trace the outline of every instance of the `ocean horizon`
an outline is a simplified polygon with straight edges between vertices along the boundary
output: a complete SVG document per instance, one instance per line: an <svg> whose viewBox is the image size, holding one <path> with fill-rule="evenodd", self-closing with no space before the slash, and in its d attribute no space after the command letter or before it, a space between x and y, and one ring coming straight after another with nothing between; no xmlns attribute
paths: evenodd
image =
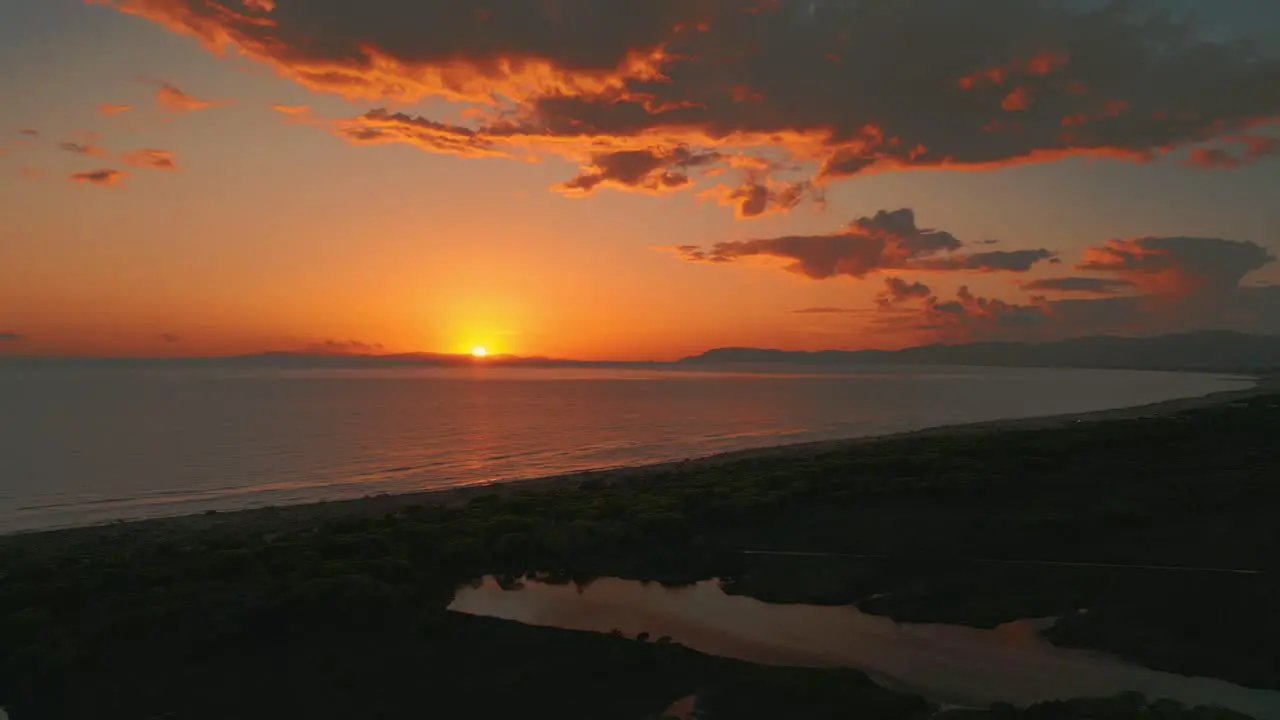
<svg viewBox="0 0 1280 720"><path fill-rule="evenodd" d="M138 369L89 366L26 365L0 369L0 477L0 532L17 532L138 519L406 493L693 458L756 447L890 434L939 426L1130 407L1243 387L1249 379L1219 374L1039 368L762 366L688 369L516 368L287 369L205 368Z"/></svg>

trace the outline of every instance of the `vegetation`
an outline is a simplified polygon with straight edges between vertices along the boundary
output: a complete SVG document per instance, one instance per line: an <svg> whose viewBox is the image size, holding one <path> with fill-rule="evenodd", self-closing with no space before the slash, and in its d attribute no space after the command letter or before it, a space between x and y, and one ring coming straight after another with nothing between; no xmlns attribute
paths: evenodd
<svg viewBox="0 0 1280 720"><path fill-rule="evenodd" d="M1280 687L1280 535L1273 530L1280 493L1280 396L1265 396L1163 418L1087 423L1049 430L971 432L861 444L804 455L745 458L731 463L677 467L624 486L599 483L529 494L481 496L463 507L413 506L384 517L321 517L267 527L255 522L152 522L0 538L0 702L14 718L387 718L436 713L492 718L530 712L555 717L652 718L679 696L720 688L711 718L754 718L752 709L809 703L769 717L843 717L821 707L847 709L853 692L862 717L922 717L920 701L881 690L855 674L765 669L700 655L678 646L526 627L446 612L455 587L482 574L520 575L535 572L565 579L612 575L677 583L721 576L730 590L778 602L859 602L862 609L902 619L990 624L1031 616L1062 616L1048 636L1055 642L1109 650L1157 668L1222 678L1256 687ZM1257 575L1095 568L1053 568L976 563L980 559L1052 560L1262 569ZM743 549L816 551L884 556L877 560L757 557ZM1025 712L1042 718L1110 717L1067 704ZM1151 707L1141 717L1179 717L1167 706ZM810 683L835 683L830 690L789 693ZM759 699L772 687L776 706Z"/></svg>

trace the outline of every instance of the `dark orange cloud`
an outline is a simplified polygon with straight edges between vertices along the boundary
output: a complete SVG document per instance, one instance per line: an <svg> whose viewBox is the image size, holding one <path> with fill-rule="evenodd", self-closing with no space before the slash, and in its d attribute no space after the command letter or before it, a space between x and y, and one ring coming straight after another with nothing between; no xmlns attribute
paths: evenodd
<svg viewBox="0 0 1280 720"><path fill-rule="evenodd" d="M1104 245L1087 248L1078 269L1090 272L1114 276L1152 295L1172 297L1200 296L1218 294L1236 289L1246 275L1275 261L1275 257L1268 249L1252 242L1200 237L1147 237L1143 238L1109 240Z"/></svg>
<svg viewBox="0 0 1280 720"><path fill-rule="evenodd" d="M157 103L162 107L174 112L191 112L210 108L225 103L225 101L215 100L206 101L196 98L170 82L160 82L155 97Z"/></svg>
<svg viewBox="0 0 1280 720"><path fill-rule="evenodd" d="M1022 341L1040 338L1060 331L1054 324L1059 318L1052 304L1040 297L1033 297L1027 302L1021 303L974 295L967 286L960 286L953 299L945 300L931 294L921 284L904 284L899 287L891 287L877 299L879 317L872 321L871 329L916 343L933 342L953 343L1015 338ZM896 301L892 299L898 290L903 291Z"/></svg>
<svg viewBox="0 0 1280 720"><path fill-rule="evenodd" d="M893 212L881 211L874 216L855 219L841 232L825 235L792 236L717 243L708 249L690 245L668 248L684 260L693 262L730 263L755 256L787 260L786 271L819 280L842 276L860 278L884 270L1017 272L1025 272L1040 261L1054 259L1057 254L1047 250L994 251L970 254L959 252L963 244L949 232L918 228L912 209L901 209Z"/></svg>
<svg viewBox="0 0 1280 720"><path fill-rule="evenodd" d="M950 3L865 0L859 2L763 3L753 0L564 0L544 3L517 0L369 0L356 4L209 0L87 0L150 19L218 51L235 50L314 90L373 100L413 101L431 97L472 102L490 109L463 127L377 110L351 123L347 136L362 142L406 142L424 150L472 155L554 153L584 162L584 170L561 189L609 186L647 191L686 186L677 170L658 170L635 182L615 181L595 156L622 153L718 152L722 158L766 148L821 168L814 181L827 182L857 174L917 168L984 169L1084 155L1147 162L1175 150L1241 134L1280 117L1280 59L1229 38L1206 37L1155 0L1135 0L1093 9L1056 0L992 0L960 13ZM763 191L744 180L727 193L742 216L750 217Z"/></svg>
<svg viewBox="0 0 1280 720"><path fill-rule="evenodd" d="M105 116L112 116L132 111L134 106L126 104L108 103L103 103L98 106L98 112Z"/></svg>
<svg viewBox="0 0 1280 720"><path fill-rule="evenodd" d="M881 307L887 307L919 299L925 299L931 296L932 292L929 287L919 282L909 282L896 277L890 277L885 279L885 290L878 296L877 301Z"/></svg>
<svg viewBox="0 0 1280 720"><path fill-rule="evenodd" d="M857 314L867 313L867 309L861 309L834 307L810 307L791 311L795 314L818 315Z"/></svg>
<svg viewBox="0 0 1280 720"><path fill-rule="evenodd" d="M284 115L294 117L303 117L311 114L311 108L306 105L297 105L273 104L272 109Z"/></svg>
<svg viewBox="0 0 1280 720"><path fill-rule="evenodd" d="M1188 166L1212 170L1230 170L1254 163L1264 158L1280 154L1280 137L1254 136L1226 138L1226 142L1241 145L1241 150L1236 154L1222 148L1197 148L1192 150L1185 163Z"/></svg>
<svg viewBox="0 0 1280 720"><path fill-rule="evenodd" d="M313 343L303 348L304 352L316 354L339 355L358 355L377 354L385 351L385 347L380 343L370 343L353 340L335 340L331 339Z"/></svg>
<svg viewBox="0 0 1280 720"><path fill-rule="evenodd" d="M1255 243L1215 238L1175 237L1152 237L1126 240L1115 240L1087 249L1079 268L1098 275L1049 278L1023 284L1022 289L1032 294L1025 301L978 297L963 287L952 301L904 293L902 302L886 302L883 294L877 304L884 313L872 323L881 331L922 341L961 341L987 339L1048 340L1101 333L1172 332L1218 328L1267 333L1280 332L1280 285L1246 286L1242 284L1249 273L1276 261L1271 252ZM1053 300L1034 294L1040 291L1095 296Z"/></svg>
<svg viewBox="0 0 1280 720"><path fill-rule="evenodd" d="M1099 295L1107 295L1120 294L1133 289L1133 283L1124 279L1072 276L1041 279L1021 284L1023 291L1034 292L1072 293Z"/></svg>
<svg viewBox="0 0 1280 720"><path fill-rule="evenodd" d="M461 126L451 125L401 113L392 113L384 109L377 109L355 118L336 123L335 128L339 135L356 144L406 143L428 152L460 155L472 157L510 157L510 153L502 148L492 139L474 130Z"/></svg>
<svg viewBox="0 0 1280 720"><path fill-rule="evenodd" d="M757 173L749 172L742 183L735 187L720 185L706 192L704 196L715 200L722 205L733 206L736 218L749 219L789 211L805 200L811 200L820 205L826 201L822 189L809 180L788 182L776 181L770 178L761 178Z"/></svg>
<svg viewBox="0 0 1280 720"><path fill-rule="evenodd" d="M1071 61L1068 54L1043 51L1026 58L1016 58L1002 65L993 65L980 68L960 77L957 83L963 90L974 90L989 86L1002 86L1012 79L1016 80L1027 77L1046 76L1063 69Z"/></svg>
<svg viewBox="0 0 1280 720"><path fill-rule="evenodd" d="M1055 264L1059 262L1058 253L1045 249L1028 249L1012 251L990 251L940 258L925 259L916 264L916 268L922 270L969 270L987 272L1026 272L1039 262L1045 261Z"/></svg>
<svg viewBox="0 0 1280 720"><path fill-rule="evenodd" d="M171 151L155 149L143 149L126 154L122 159L125 164L134 167L173 171L178 169L175 156Z"/></svg>
<svg viewBox="0 0 1280 720"><path fill-rule="evenodd" d="M1001 299L975 296L967 286L960 286L954 300L942 301L935 297L927 298L922 314L925 326L937 332L942 338L952 341L966 341L986 338L999 335L1000 331L1011 328L1022 333L1027 327L1046 323L1052 312L1051 307L1041 298L1033 298L1029 304L1012 303Z"/></svg>
<svg viewBox="0 0 1280 720"><path fill-rule="evenodd" d="M88 142L83 143L72 141L62 141L58 146L62 151L83 155L101 157L106 156L106 151L99 147Z"/></svg>
<svg viewBox="0 0 1280 720"><path fill-rule="evenodd" d="M492 0L481 4L443 0L371 0L359 7L342 5L325 9L310 3L277 8L274 2L233 3L227 0L85 0L151 19L174 31L197 38L212 51L235 49L309 88L357 98L411 101L433 96L467 101L491 101L497 96L520 98L548 92L596 93L623 88L625 79L656 79L665 56L662 48L682 26L690 32L715 14L709 3L674 0L620 0L607 6L576 0L532 7L525 0Z"/></svg>
<svg viewBox="0 0 1280 720"><path fill-rule="evenodd" d="M84 183L102 186L110 186L115 185L121 182L128 176L128 172L112 169L100 169L100 170L81 172L73 174L68 178L74 182Z"/></svg>
<svg viewBox="0 0 1280 720"><path fill-rule="evenodd" d="M1078 269L1097 275L1042 279L1022 285L1023 291L1091 295L1096 297L1050 301L1033 294L1027 303L960 296L948 303L931 300L926 307L921 327L950 339L998 338L1049 339L1107 332L1169 332L1225 327L1257 332L1274 332L1280 328L1280 320L1267 313L1280 310L1280 287L1268 289L1242 287L1244 277L1276 260L1268 250L1249 241L1188 237L1151 237L1111 241L1087 249Z"/></svg>
<svg viewBox="0 0 1280 720"><path fill-rule="evenodd" d="M594 154L578 176L555 187L568 195L582 195L590 193L598 187L608 187L655 192L660 192L683 187L691 183L690 170L717 162L721 159L719 154L691 152L687 147L679 146L668 150L658 149L626 150Z"/></svg>

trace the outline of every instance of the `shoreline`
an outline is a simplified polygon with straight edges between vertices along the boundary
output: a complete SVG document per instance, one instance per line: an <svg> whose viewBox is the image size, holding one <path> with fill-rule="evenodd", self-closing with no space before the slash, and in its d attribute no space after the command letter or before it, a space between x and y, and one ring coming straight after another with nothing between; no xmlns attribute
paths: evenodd
<svg viewBox="0 0 1280 720"><path fill-rule="evenodd" d="M380 517L419 505L458 507L477 497L493 495L507 497L561 490L573 491L588 483L607 486L643 481L673 471L698 471L754 459L800 458L882 442L964 436L987 433L1051 429L1076 423L1161 417L1192 409L1220 405L1280 391L1280 374L1235 376L1252 383L1242 388L1125 407L1063 414L1002 419L945 425L885 434L772 445L728 451L679 460L585 470L535 477L492 480L443 488L306 503L111 521L102 523L0 533L0 543L18 539L61 538L147 531L185 530L194 531L217 529L244 532L278 529L281 524L309 524L342 518Z"/></svg>

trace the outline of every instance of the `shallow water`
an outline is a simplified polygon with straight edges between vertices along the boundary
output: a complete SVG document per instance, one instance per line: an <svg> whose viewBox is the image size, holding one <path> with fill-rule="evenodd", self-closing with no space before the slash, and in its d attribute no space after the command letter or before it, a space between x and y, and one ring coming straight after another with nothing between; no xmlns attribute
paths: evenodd
<svg viewBox="0 0 1280 720"><path fill-rule="evenodd" d="M616 629L631 637L645 631L655 638L665 636L701 652L765 664L857 668L887 686L924 695L939 702L981 706L1000 701L1026 706L1044 700L1105 696L1135 689L1151 698L1169 698L1190 705L1220 705L1265 720L1280 720L1280 692L1251 689L1212 679L1187 677L1147 669L1101 653L1055 647L1037 634L1052 620L1024 620L989 629L939 624L898 624L887 618L865 614L851 606L772 605L747 597L724 594L717 580L680 588L615 579L600 579L584 586L523 581L519 590L503 590L492 577L475 586L460 588L450 610L507 619L534 625L603 632Z"/></svg>
<svg viewBox="0 0 1280 720"><path fill-rule="evenodd" d="M1245 380L1212 375L1088 370L946 368L752 368L751 372L589 369L398 369L342 371L106 368L91 363L65 366L0 364L0 532L146 517L353 498L681 459L758 446L889 433L956 423L1079 412L1136 405L1242 387Z"/></svg>

